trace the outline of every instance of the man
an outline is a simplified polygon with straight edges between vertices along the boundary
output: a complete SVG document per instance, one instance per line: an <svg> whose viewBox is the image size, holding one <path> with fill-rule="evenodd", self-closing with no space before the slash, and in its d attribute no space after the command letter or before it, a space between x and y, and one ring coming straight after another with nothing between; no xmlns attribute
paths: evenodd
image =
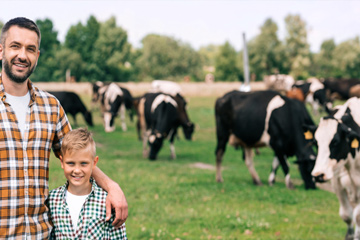
<svg viewBox="0 0 360 240"><path fill-rule="evenodd" d="M40 52L39 48L41 37L40 31L34 22L25 18L15 18L6 23L2 29L0 40L0 60L2 60L2 69L0 79L0 239L48 239L51 228L48 217L48 210L45 206L45 201L49 194L48 185L49 172L48 165L51 147L58 158L59 156L60 146L63 136L72 129L64 112L57 99L47 93L36 88L28 78L36 67ZM118 228L125 222L128 212L126 199L119 185L106 176L99 168L95 167L92 175L97 183L109 193L106 202L106 215L109 220L111 216L111 209L115 208L115 219L112 224Z"/></svg>

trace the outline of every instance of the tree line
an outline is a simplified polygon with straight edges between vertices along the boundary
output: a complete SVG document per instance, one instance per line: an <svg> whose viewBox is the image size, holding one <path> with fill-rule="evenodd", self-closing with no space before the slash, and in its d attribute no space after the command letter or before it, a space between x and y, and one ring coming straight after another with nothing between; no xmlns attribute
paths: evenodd
<svg viewBox="0 0 360 240"><path fill-rule="evenodd" d="M121 27L117 25L115 17L110 17L106 22L99 22L94 16L90 16L86 24L78 23L70 27L62 44L58 39L58 34L54 27L51 19L35 20L42 34L39 63L31 78L33 82L65 81L66 74L71 75L77 82L111 81L121 82L132 81L138 82L159 79L164 79L180 81L185 78L191 81L203 81L207 73L213 73L216 81L243 81L243 53L241 49L238 53L228 41L221 45L208 45L196 50L190 45L172 37L155 34L148 34L142 39L140 48L133 47L128 41L127 32ZM310 77L327 78L360 78L360 40L358 36L336 45L334 39L328 39L323 42L319 53L312 53L307 38L307 23L298 15L289 15L285 17L286 35L283 41L278 38L278 25L270 18L265 20L264 24L260 27L260 33L247 43L251 76L252 81L262 80L265 75L280 73L292 75L296 79L306 79ZM0 29L4 25L0 20Z"/></svg>

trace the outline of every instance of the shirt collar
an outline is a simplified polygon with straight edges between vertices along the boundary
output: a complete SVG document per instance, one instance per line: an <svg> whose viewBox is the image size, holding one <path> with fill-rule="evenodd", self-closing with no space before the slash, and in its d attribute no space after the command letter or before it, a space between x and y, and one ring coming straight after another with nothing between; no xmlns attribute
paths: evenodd
<svg viewBox="0 0 360 240"><path fill-rule="evenodd" d="M30 105L35 101L37 94L38 90L33 84L29 78L27 81L28 88L30 92L31 99L30 100ZM1 101L5 101L6 98L4 85L3 85L1 73L0 74L0 97Z"/></svg>

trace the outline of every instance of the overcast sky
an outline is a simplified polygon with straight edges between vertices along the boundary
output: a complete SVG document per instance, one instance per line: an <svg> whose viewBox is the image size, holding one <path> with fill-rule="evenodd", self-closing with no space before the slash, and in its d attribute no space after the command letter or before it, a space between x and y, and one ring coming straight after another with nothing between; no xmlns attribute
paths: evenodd
<svg viewBox="0 0 360 240"><path fill-rule="evenodd" d="M85 24L90 15L94 15L101 22L108 20L112 16L116 16L117 24L127 31L129 42L136 47L141 47L141 39L150 33L154 33L173 37L191 45L194 49L211 44L224 44L227 40L238 51L243 47L242 33L246 33L247 41L256 36L267 18L273 19L279 27L278 35L281 40L285 38L285 17L289 14L299 14L307 24L308 32L308 39L312 51L317 52L320 48L321 43L325 40L333 38L337 45L341 42L360 35L360 1L320 0L316 1L304 0L273 1L273 0L224 1L211 0L207 1L195 0L142 1L138 0L129 1L103 0L44 0L38 1L0 0L0 20L4 23L10 19L19 16L27 17L33 20L48 18L52 20L54 27L58 32L58 38L62 43L68 29L79 22Z"/></svg>

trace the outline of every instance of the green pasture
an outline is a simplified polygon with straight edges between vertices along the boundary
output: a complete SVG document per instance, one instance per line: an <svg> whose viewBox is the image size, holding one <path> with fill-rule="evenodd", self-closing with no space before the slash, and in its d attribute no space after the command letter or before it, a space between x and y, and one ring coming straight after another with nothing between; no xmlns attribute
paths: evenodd
<svg viewBox="0 0 360 240"><path fill-rule="evenodd" d="M267 185L273 154L269 148L260 148L261 154L255 156L255 165L264 185L259 187L253 185L250 175L242 159L242 152L228 146L223 163L223 183L216 183L215 178L215 157L214 153L216 143L214 113L215 97L189 97L188 102L188 111L190 118L196 125L193 141L185 141L180 128L180 135L175 144L177 156L177 160L170 160L169 142L165 142L157 160L152 162L142 157L142 143L138 141L134 122L128 120L128 132L121 132L120 119L116 119L117 129L112 133L105 133L98 109L93 114L95 125L92 129L97 145L98 165L107 175L120 184L126 195L129 207L129 215L126 225L128 238L132 240L148 240L152 239L175 240L222 239L226 240L245 239L259 239L263 240L280 239L296 240L343 239L347 228L338 214L339 203L334 193L322 190L305 190L296 164L292 162L296 159L289 159L291 164L291 174L296 190L289 190L285 187L283 171L279 170L273 188ZM53 157L50 164L50 190L66 182L59 161ZM85 126L82 116L77 115L79 126ZM196 163L206 164L209 168L198 168ZM90 97L82 96L88 106L90 105Z"/></svg>

